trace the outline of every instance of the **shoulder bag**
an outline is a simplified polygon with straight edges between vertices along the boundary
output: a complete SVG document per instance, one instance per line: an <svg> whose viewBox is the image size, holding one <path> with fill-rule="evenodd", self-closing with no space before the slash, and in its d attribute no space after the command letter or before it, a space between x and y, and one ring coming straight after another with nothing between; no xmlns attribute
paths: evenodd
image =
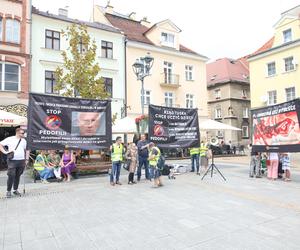
<svg viewBox="0 0 300 250"><path fill-rule="evenodd" d="M14 152L14 151L7 154L7 158L8 160L12 160L14 157ZM17 150L18 147L21 141L21 139L19 139L19 141L15 149L13 150Z"/></svg>

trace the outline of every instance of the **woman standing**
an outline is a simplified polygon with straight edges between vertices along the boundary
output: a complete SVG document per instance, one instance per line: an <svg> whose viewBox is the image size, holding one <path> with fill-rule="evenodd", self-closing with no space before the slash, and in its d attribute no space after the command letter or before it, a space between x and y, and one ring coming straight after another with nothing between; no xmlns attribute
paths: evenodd
<svg viewBox="0 0 300 250"><path fill-rule="evenodd" d="M54 174L57 179L60 180L62 179L61 175L61 171L60 162L61 161L60 157L56 152L55 150L50 150L49 154L47 159L48 161L49 166L53 168Z"/></svg>
<svg viewBox="0 0 300 250"><path fill-rule="evenodd" d="M75 158L71 150L70 150L66 147L62 156L60 163L61 168L61 172L64 177L64 179L62 180L70 182L71 178L71 171L76 168L75 162Z"/></svg>
<svg viewBox="0 0 300 250"><path fill-rule="evenodd" d="M134 174L136 169L137 163L137 159L138 149L135 143L130 143L126 152L125 156L127 160L130 160L129 172L128 179L128 184L136 184L136 182L134 180Z"/></svg>
<svg viewBox="0 0 300 250"><path fill-rule="evenodd" d="M279 158L278 153L274 152L270 152L269 154L269 158L270 164L267 166L268 170L268 175L267 173L268 179L272 180L276 180L278 177L278 172Z"/></svg>

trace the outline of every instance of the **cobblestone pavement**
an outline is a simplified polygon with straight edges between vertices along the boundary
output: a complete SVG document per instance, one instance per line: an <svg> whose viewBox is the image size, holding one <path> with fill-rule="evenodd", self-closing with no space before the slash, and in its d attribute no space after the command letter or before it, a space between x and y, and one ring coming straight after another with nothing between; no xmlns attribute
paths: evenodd
<svg viewBox="0 0 300 250"><path fill-rule="evenodd" d="M126 184L126 172L122 176L123 186L110 187L107 175L80 179L67 183L53 183L49 184L33 183L26 184L26 195L20 198L4 199L5 186L1 185L0 212L0 249L22 249L27 250L46 249L141 249L145 250L150 249L252 249L299 249L300 241L299 235L300 221L300 171L293 171L293 181L289 183L281 181L270 181L265 178L259 179L248 179L248 165L229 162L224 163L221 159L216 161L218 166L227 179L226 183L216 173L212 179L209 175L202 182L200 177L192 173L178 175L175 180L164 179L165 186L160 188L151 188L151 183L143 180L136 185L131 186ZM188 160L179 162L183 164L189 164ZM1 173L3 179L5 174Z"/></svg>

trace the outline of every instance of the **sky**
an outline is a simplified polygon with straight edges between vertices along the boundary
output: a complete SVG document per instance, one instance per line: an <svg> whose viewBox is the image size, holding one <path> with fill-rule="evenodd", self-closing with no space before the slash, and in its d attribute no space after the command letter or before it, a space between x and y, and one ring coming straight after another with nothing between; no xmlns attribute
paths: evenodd
<svg viewBox="0 0 300 250"><path fill-rule="evenodd" d="M110 3L114 8L115 11L123 14L128 14L132 12L136 12L137 19L141 19L146 16L150 22L153 23L168 19L175 23L182 31L180 35L180 43L189 48L213 60L224 57L235 58L235 59L252 53L260 47L273 36L274 30L273 25L280 19L281 13L300 4L300 0L210 0L206 1L202 0L117 0L111 0ZM42 10L47 10L51 13L57 14L58 8L68 6L69 13L69 17L81 20L89 20L92 12L93 3L103 6L107 5L107 0L32 0L32 5Z"/></svg>

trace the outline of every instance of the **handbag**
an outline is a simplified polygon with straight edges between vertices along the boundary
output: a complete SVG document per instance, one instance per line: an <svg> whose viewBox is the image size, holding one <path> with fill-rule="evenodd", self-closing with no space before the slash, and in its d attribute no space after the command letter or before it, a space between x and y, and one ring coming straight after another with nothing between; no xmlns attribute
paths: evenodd
<svg viewBox="0 0 300 250"><path fill-rule="evenodd" d="M128 158L123 165L123 168L127 171L129 171L130 166L131 162L130 158L129 160Z"/></svg>
<svg viewBox="0 0 300 250"><path fill-rule="evenodd" d="M10 152L7 154L7 158L8 160L12 160L14 157L14 151L12 152ZM19 139L19 141L15 149L13 150L17 150L18 147L21 141L21 139Z"/></svg>

